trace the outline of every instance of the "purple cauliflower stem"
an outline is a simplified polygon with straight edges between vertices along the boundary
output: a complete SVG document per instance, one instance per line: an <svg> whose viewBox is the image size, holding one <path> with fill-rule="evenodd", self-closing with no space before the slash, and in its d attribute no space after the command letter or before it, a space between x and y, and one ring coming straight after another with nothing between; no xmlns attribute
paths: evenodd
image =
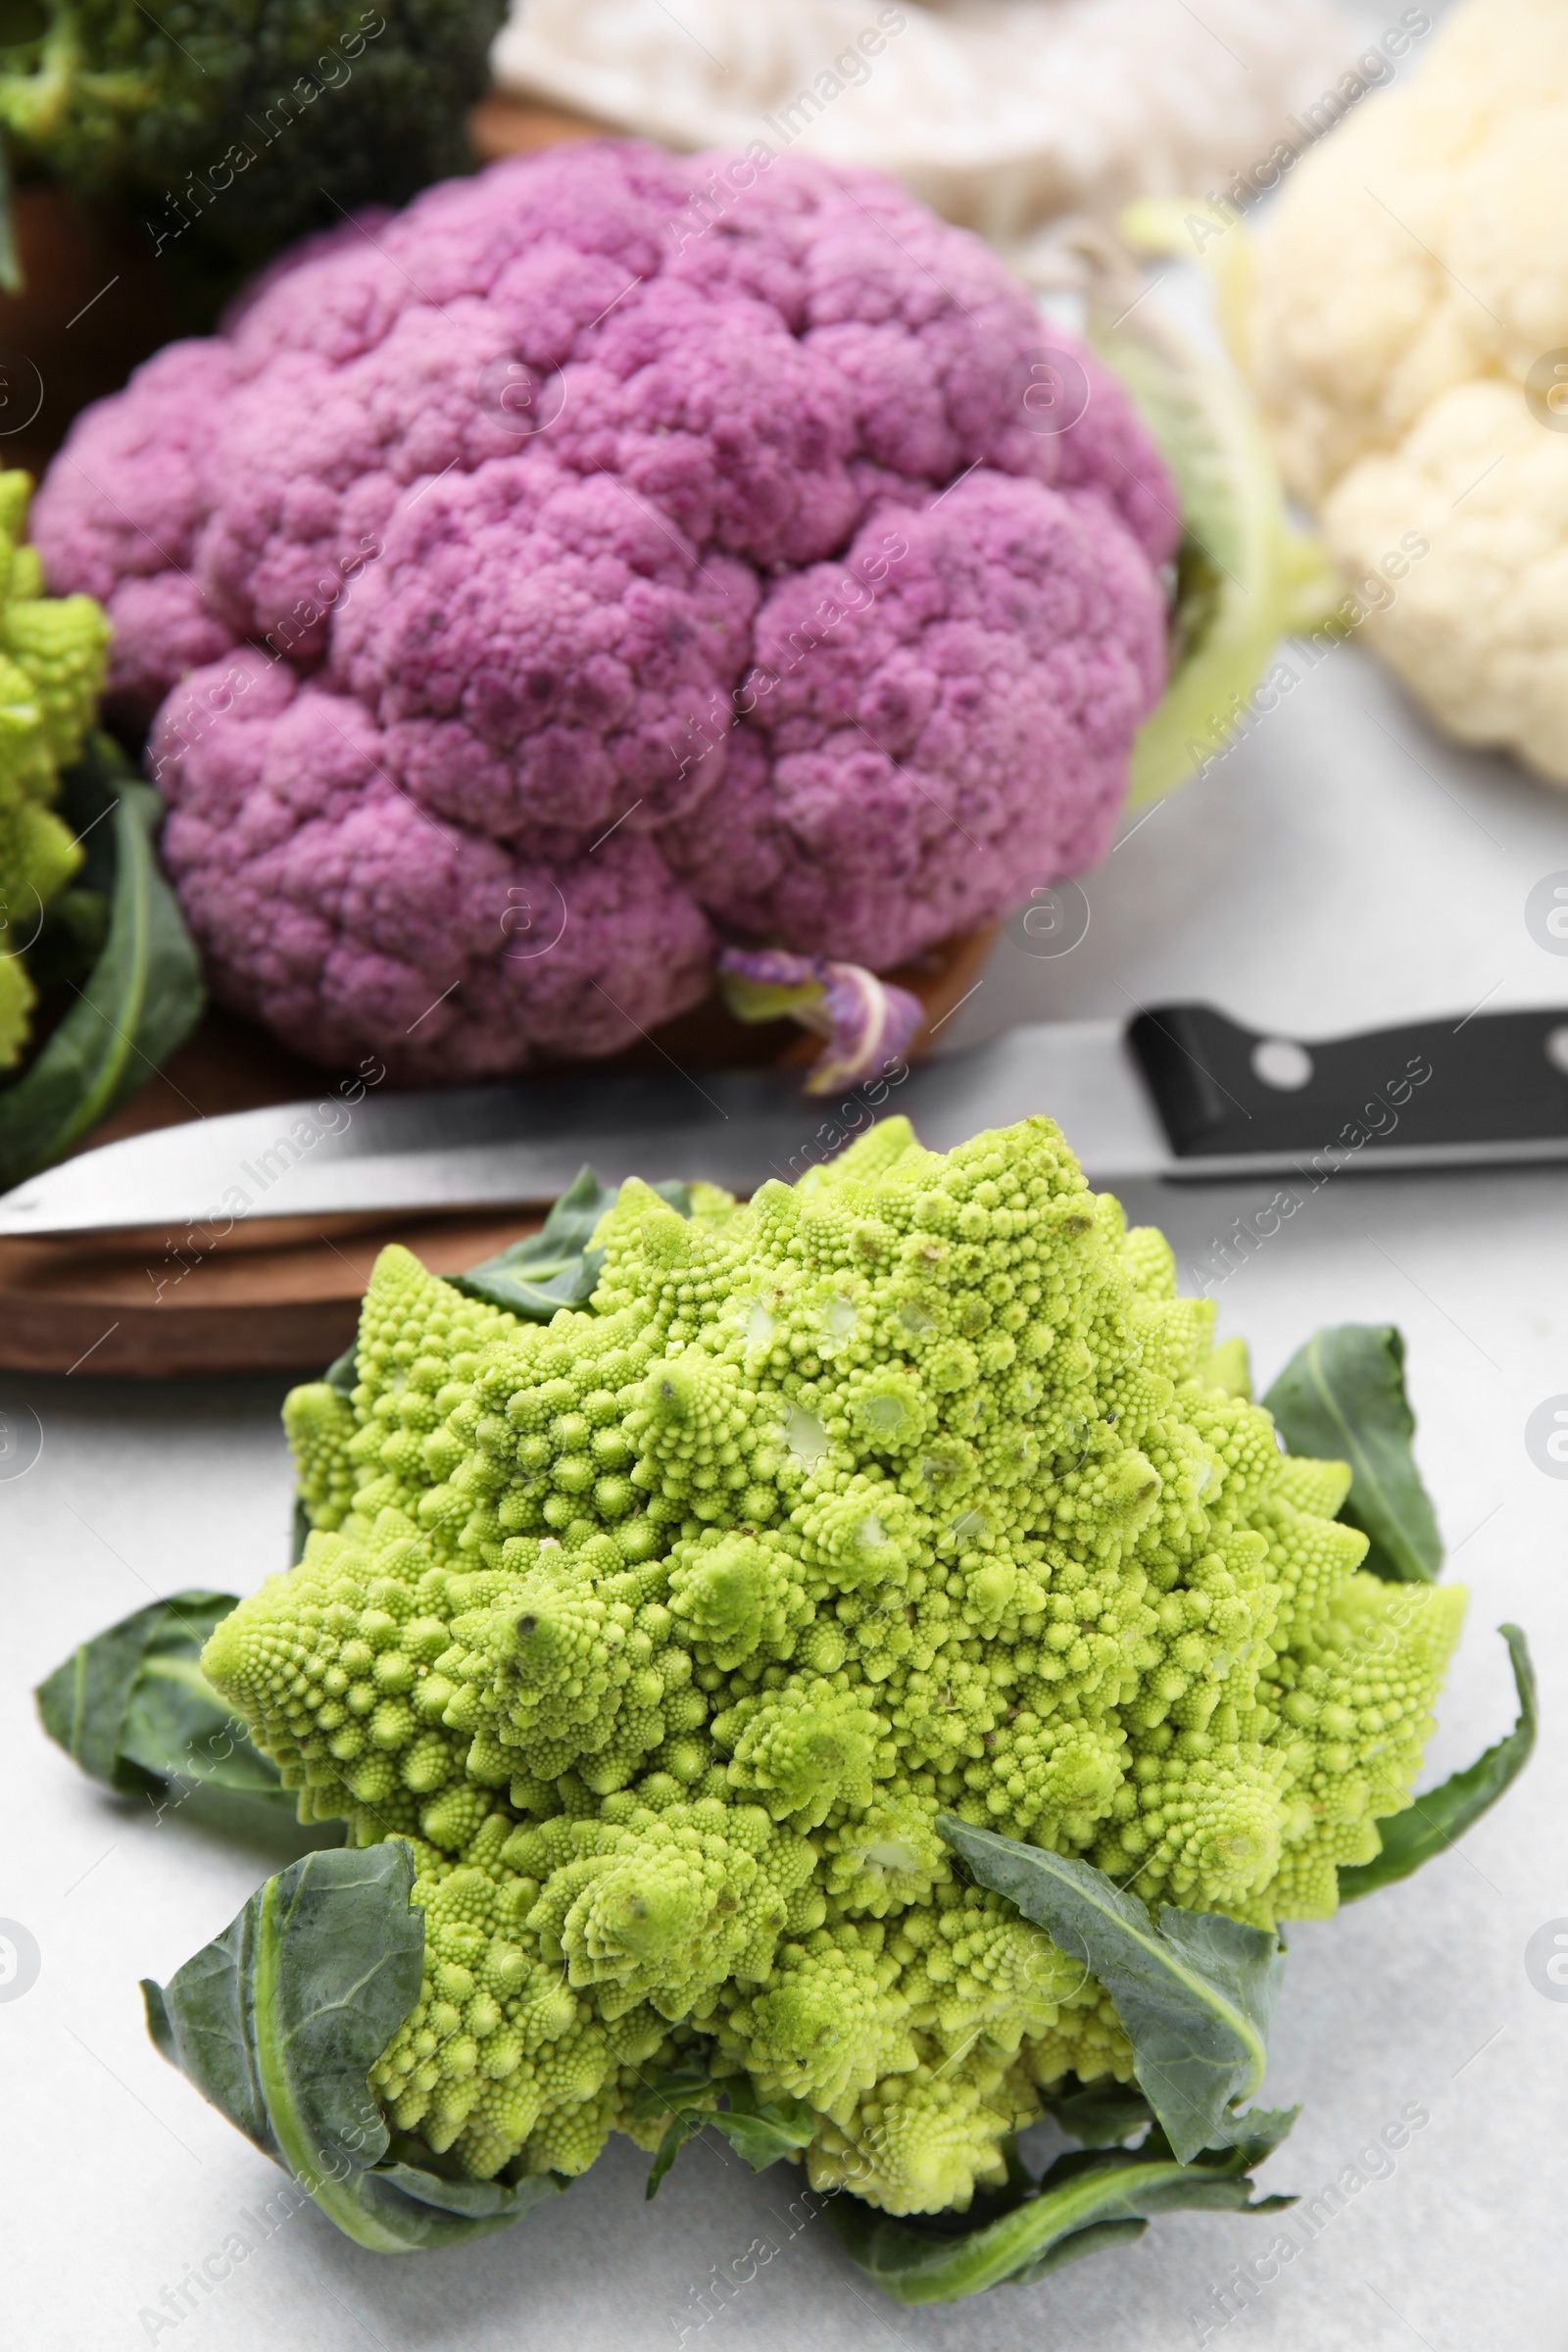
<svg viewBox="0 0 1568 2352"><path fill-rule="evenodd" d="M148 764L170 807L163 849L219 997L328 1064L373 1049L401 1078L465 1078L612 1051L706 996L725 943L887 968L1005 908L1028 878L1082 871L1103 852L1125 789L1128 750L1164 681L1164 566L1180 530L1174 491L1123 392L1086 354L1087 407L1069 430L1042 432L1024 398L1046 331L1028 297L985 248L878 177L794 158L687 158L609 139L562 147L429 190L398 217L366 215L273 265L217 337L171 346L79 420L37 496L33 527L52 590L98 596L114 619L109 707L150 726ZM711 219L692 207L723 163L730 194Z"/></svg>
<svg viewBox="0 0 1568 2352"><path fill-rule="evenodd" d="M765 1021L788 1016L828 1042L827 1050L815 1057L806 1084L807 1093L825 1094L894 1070L926 1016L921 999L859 966L774 949L725 948L717 957L718 986L726 1004L743 1021Z"/></svg>

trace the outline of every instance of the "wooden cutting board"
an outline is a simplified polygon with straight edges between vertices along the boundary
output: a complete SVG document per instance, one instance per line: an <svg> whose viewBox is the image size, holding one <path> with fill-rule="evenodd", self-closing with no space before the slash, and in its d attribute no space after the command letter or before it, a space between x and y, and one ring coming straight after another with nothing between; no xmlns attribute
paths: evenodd
<svg viewBox="0 0 1568 2352"><path fill-rule="evenodd" d="M115 1237L115 1247L92 1249L42 1242L0 1242L0 1366L13 1371L137 1377L319 1369L348 1347L357 1327L360 1304L377 1250L394 1240L410 1248L437 1274L462 1272L539 1225L539 1214L489 1212L445 1218L277 1219L233 1232L227 1240L200 1251L184 1234Z"/></svg>
<svg viewBox="0 0 1568 2352"><path fill-rule="evenodd" d="M118 1233L99 1240L0 1241L0 1371L137 1378L269 1371L318 1371L349 1345L373 1258L387 1243L402 1242L438 1275L460 1272L539 1227L546 1202L536 1208L434 1215L373 1213L264 1220L238 1226L220 1244L182 1229ZM216 1010L144 1090L84 1143L81 1149L190 1120L318 1096L323 1073L236 1017ZM777 1065L783 1082L818 1050L793 1023L742 1026L713 999L603 1067L705 1068ZM948 942L891 977L920 996L927 1017L910 1054L976 985L997 932L989 926Z"/></svg>

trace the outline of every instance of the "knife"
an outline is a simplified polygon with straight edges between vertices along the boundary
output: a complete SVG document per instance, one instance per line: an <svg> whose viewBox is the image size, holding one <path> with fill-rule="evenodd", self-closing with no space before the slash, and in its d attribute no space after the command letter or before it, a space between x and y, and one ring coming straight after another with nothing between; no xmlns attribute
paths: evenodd
<svg viewBox="0 0 1568 2352"><path fill-rule="evenodd" d="M1043 1111L1057 1120L1093 1182L1219 1179L1502 1164L1568 1159L1568 1006L1443 1018L1323 1042L1265 1035L1200 1004L1142 1010L1128 1025L1106 1020L1025 1024L978 1049L912 1066L899 1063L837 1099L804 1100L785 1071L603 1072L382 1095L325 1082L318 1098L159 1129L82 1153L0 1196L0 1237L42 1237L184 1226L223 1235L241 1220L368 1211L456 1210L552 1200L588 1160L606 1181L702 1179L747 1194L771 1176L793 1182L892 1111L908 1114L924 1144L945 1151L980 1131Z"/></svg>

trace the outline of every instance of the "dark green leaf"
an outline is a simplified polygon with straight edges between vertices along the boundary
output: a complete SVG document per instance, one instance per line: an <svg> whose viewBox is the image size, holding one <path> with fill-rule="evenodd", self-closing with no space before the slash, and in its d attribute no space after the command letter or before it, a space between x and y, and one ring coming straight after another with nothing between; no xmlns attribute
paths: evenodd
<svg viewBox="0 0 1568 2352"><path fill-rule="evenodd" d="M23 294L24 282L16 236L14 206L14 185L9 153L9 139L0 131L0 290L13 297ZM35 0L30 7L23 0L19 7L14 0L9 15L23 24L43 13ZM34 33L10 30L0 25L0 44L11 46L36 37Z"/></svg>
<svg viewBox="0 0 1568 2352"><path fill-rule="evenodd" d="M583 1305L595 1288L604 1253L588 1249L593 1231L614 1201L616 1192L604 1186L586 1163L565 1193L556 1200L540 1229L453 1280L456 1288L531 1320L548 1321L562 1306Z"/></svg>
<svg viewBox="0 0 1568 2352"><path fill-rule="evenodd" d="M237 1604L234 1595L192 1589L152 1604L121 1621L79 1647L39 1686L35 1694L44 1728L91 1777L122 1792L163 1797L173 1783L197 1784L217 1792L294 1807L294 1795L282 1788L276 1766L257 1750L219 1693L202 1677L197 1661L211 1632Z"/></svg>
<svg viewBox="0 0 1568 2352"><path fill-rule="evenodd" d="M1340 1517L1369 1536L1366 1569L1388 1581L1434 1582L1442 1567L1443 1549L1435 1515L1412 1456L1414 1420L1404 1388L1404 1340L1395 1327L1347 1325L1322 1330L1292 1358L1263 1400L1292 1454L1348 1462L1353 1476Z"/></svg>
<svg viewBox="0 0 1568 2352"><path fill-rule="evenodd" d="M404 2233L401 2251L487 2234L521 2217L542 2201L561 2192L567 2180L551 2173L526 2177L513 2186L500 2181L458 2178L433 2169L424 2150L425 2162L391 2161L377 2165L366 2179L366 2185L383 2221L389 2209L396 2225ZM468 2226L447 2227L438 2223L427 2230L421 2207L458 2217ZM387 2191L397 2192L398 2201L390 2204Z"/></svg>
<svg viewBox="0 0 1568 2352"><path fill-rule="evenodd" d="M414 1867L408 1846L396 1838L378 1846L312 1853L260 1887L223 1934L177 1972L167 1987L144 1982L149 2030L160 2051L261 2150L284 2168L345 2233L370 2250L393 2252L450 2243L500 2228L560 2187L553 2175L526 2180L516 2186L454 2180L395 2149L368 2077L418 1997L423 1962L423 1919L410 1901Z"/></svg>
<svg viewBox="0 0 1568 2352"><path fill-rule="evenodd" d="M605 1252L589 1248L593 1231L617 1199L617 1191L603 1185L587 1164L555 1203L538 1231L463 1274L449 1278L457 1289L528 1320L547 1322L562 1308L585 1306L597 1286ZM683 1216L691 1215L689 1188L682 1184L666 1181L651 1188Z"/></svg>
<svg viewBox="0 0 1568 2352"><path fill-rule="evenodd" d="M1205 2153L1211 2155L1227 2149L1240 2150L1250 2168L1259 2164L1281 2144L1291 2132L1301 2111L1298 2105L1277 2110L1253 2108L1238 2113L1231 2110L1221 2117Z"/></svg>
<svg viewBox="0 0 1568 2352"><path fill-rule="evenodd" d="M32 44L44 39L50 27L49 14L42 0L0 0L0 47L9 48Z"/></svg>
<svg viewBox="0 0 1568 2352"><path fill-rule="evenodd" d="M713 2081L707 2067L692 2064L652 2079L637 2095L633 2108L633 2120L650 2120L659 2115L698 2101L715 2088Z"/></svg>
<svg viewBox="0 0 1568 2352"><path fill-rule="evenodd" d="M748 2076L710 2077L705 2069L695 2065L676 2070L652 2082L637 2097L634 2117L646 2121L667 2111L670 2119L655 2156L645 2194L653 2197L684 2143L710 2125L723 2133L755 2173L808 2145L818 2131L818 2119L808 2103L793 2098L761 2101Z"/></svg>
<svg viewBox="0 0 1568 2352"><path fill-rule="evenodd" d="M1090 2149L1121 2145L1143 2127L1148 2130L1138 2151L1146 2159L1175 2154L1165 2133L1136 2083L1123 2086L1108 2081L1086 2087L1057 2087L1043 2093L1045 2108L1063 2130ZM1255 2107L1239 2114L1229 2108L1219 2116L1203 2153L1209 2156L1237 2148L1247 2153L1249 2164L1257 2164L1288 2135L1299 2114L1299 2106L1274 2111ZM1076 2079L1067 2077L1064 2084L1073 2084Z"/></svg>
<svg viewBox="0 0 1568 2352"><path fill-rule="evenodd" d="M37 941L26 952L26 969L40 996L85 984L108 939L110 913L109 895L104 889L72 886L48 903Z"/></svg>
<svg viewBox="0 0 1568 2352"><path fill-rule="evenodd" d="M1028 2283L1080 2257L1131 2240L1159 2213L1183 2209L1271 2212L1293 2201L1275 2196L1252 2202L1248 2173L1259 2157L1245 2145L1203 2151L1200 2161L1182 2166L1161 2152L1081 2151L1061 2157L1008 2211L963 2233L893 2219L845 2193L825 2204L830 2226L855 2262L890 2295L906 2305L956 2301L1005 2281Z"/></svg>
<svg viewBox="0 0 1568 2352"><path fill-rule="evenodd" d="M9 1187L60 1155L140 1088L195 1025L204 1004L199 962L171 890L158 868L154 844L164 810L156 791L135 779L115 746L101 735L93 739L82 761L64 778L62 813L89 846L84 879L92 884L105 860L112 860L109 934L87 981L24 1076L0 1094L0 1189Z"/></svg>
<svg viewBox="0 0 1568 2352"><path fill-rule="evenodd" d="M1520 1628L1506 1623L1498 1629L1508 1645L1520 1706L1514 1729L1470 1765L1434 1789L1421 1793L1407 1808L1378 1823L1382 1850L1371 1862L1339 1868L1338 1881L1342 1904L1403 1879L1454 1842L1501 1796L1523 1769L1534 1748L1538 1728L1537 1683L1525 1637Z"/></svg>
<svg viewBox="0 0 1568 2352"><path fill-rule="evenodd" d="M1136 2084L1123 2085L1107 2080L1085 2087L1072 2077L1043 2094L1047 2111L1067 2134L1093 2149L1122 2144L1153 2121L1152 2110Z"/></svg>
<svg viewBox="0 0 1568 2352"><path fill-rule="evenodd" d="M709 2120L726 2137L755 2173L765 2169L777 2161L808 2146L818 2132L819 2120L808 2102L788 2097L769 2101L760 2100L749 2079L732 2079L722 2086L728 2102L726 2110L713 2113Z"/></svg>
<svg viewBox="0 0 1568 2352"><path fill-rule="evenodd" d="M946 1814L936 1824L981 1885L1004 1895L1104 1984L1133 2047L1137 2078L1180 2161L1187 2162L1211 2141L1228 2104L1254 2091L1266 2067L1266 2034L1284 1964L1276 1936L1223 1917L1161 1906L1156 1924L1146 1905L1091 1865L1007 1838Z"/></svg>
<svg viewBox="0 0 1568 2352"><path fill-rule="evenodd" d="M275 1763L256 1750L241 1725L207 1682L195 1660L187 1655L149 1653L131 1695L122 1732L121 1757L155 1778L188 1779L209 1788L294 1805L293 1793L281 1788Z"/></svg>
<svg viewBox="0 0 1568 2352"><path fill-rule="evenodd" d="M1071 2232L1057 2239L1037 2257L1012 2274L1006 2282L1020 2285L1031 2284L1082 2258L1135 2241L1144 2234L1148 2227L1147 2219L1105 2220Z"/></svg>
<svg viewBox="0 0 1568 2352"><path fill-rule="evenodd" d="M680 2150L690 2138L697 2136L710 2119L707 2113L691 2108L682 2108L672 2112L657 2148L645 2187L645 2199L652 2200L671 2168Z"/></svg>

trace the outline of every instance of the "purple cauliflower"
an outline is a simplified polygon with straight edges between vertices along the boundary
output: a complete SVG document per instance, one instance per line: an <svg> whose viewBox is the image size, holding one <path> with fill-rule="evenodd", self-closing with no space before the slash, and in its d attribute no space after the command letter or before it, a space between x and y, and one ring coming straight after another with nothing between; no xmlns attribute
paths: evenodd
<svg viewBox="0 0 1568 2352"><path fill-rule="evenodd" d="M884 969L1007 906L1025 878L1082 871L1102 853L1125 788L1128 751L1164 679L1163 566L1179 531L1174 491L1120 388L1087 355L1071 353L987 249L878 177L790 157L689 158L608 139L562 147L431 189L398 217L367 214L273 265L216 338L172 345L78 421L38 495L32 523L52 590L96 595L114 618L110 707L150 726L149 766L171 808L163 847L218 996L326 1063L375 1050L401 1077L458 1079L613 1051L707 994L719 948L765 946ZM1029 402L1046 345L1081 396L1068 430L1042 430Z"/></svg>

